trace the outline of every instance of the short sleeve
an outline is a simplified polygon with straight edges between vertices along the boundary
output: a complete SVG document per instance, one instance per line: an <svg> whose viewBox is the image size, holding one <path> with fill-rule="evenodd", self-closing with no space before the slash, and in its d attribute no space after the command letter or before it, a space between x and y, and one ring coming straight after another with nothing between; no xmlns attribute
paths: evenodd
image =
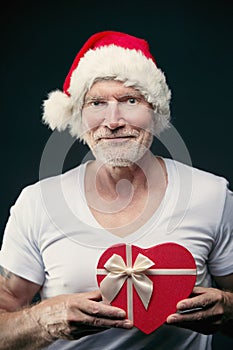
<svg viewBox="0 0 233 350"><path fill-rule="evenodd" d="M211 273L214 276L222 276L227 275L233 273L233 192L228 189L226 191L226 196L223 210L220 224L217 230L215 240L215 244L213 248L209 257L209 261L208 265Z"/></svg>
<svg viewBox="0 0 233 350"><path fill-rule="evenodd" d="M17 275L40 285L42 285L44 280L44 268L42 258L38 246L38 238L37 236L38 232L36 228L36 191L32 185L23 189L15 203L10 210L10 215L4 233L2 247L0 253L0 265Z"/></svg>

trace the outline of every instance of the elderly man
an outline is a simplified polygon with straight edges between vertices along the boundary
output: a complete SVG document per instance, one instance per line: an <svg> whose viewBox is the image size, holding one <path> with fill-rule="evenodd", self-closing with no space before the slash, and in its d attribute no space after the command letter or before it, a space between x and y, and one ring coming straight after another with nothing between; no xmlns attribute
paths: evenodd
<svg viewBox="0 0 233 350"><path fill-rule="evenodd" d="M69 128L71 135L87 143L95 158L63 174L40 181L23 189L11 212L6 228L0 258L1 269L0 284L0 349L6 349L133 349L192 349L211 350L212 333L219 331L226 332L233 319L233 214L233 197L225 179L191 167L174 160L153 155L150 150L154 135L158 135L169 126L169 113L170 93L163 73L157 66L146 41L124 33L109 31L92 35L78 53L66 78L63 91L53 91L45 102L43 120L53 129L62 130ZM109 247L118 243L135 244L140 247L146 248L165 242L175 242L187 248L193 255L197 268L196 284L191 295L177 304L177 313L168 315L166 322L152 333L145 334L135 327L131 319L127 319L125 311L104 301L96 281L96 267L101 254ZM182 191L187 194L184 205L177 205ZM40 291L41 301L32 305L33 298ZM176 224L168 226L173 219Z"/></svg>

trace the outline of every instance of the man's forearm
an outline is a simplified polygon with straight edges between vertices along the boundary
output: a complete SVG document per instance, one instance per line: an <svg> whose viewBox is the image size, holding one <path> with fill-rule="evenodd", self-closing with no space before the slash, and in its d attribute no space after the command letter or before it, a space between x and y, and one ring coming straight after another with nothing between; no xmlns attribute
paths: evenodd
<svg viewBox="0 0 233 350"><path fill-rule="evenodd" d="M225 321L224 321L220 330L223 334L231 337L232 339L233 337L232 331L233 329L233 292L229 291L231 292L225 292L225 303L226 307L225 316Z"/></svg>
<svg viewBox="0 0 233 350"><path fill-rule="evenodd" d="M48 336L44 330L40 326L36 321L33 316L33 310L30 308L26 308L16 312L0 312L0 349L3 350L32 350L36 350L49 345L52 342L48 340Z"/></svg>

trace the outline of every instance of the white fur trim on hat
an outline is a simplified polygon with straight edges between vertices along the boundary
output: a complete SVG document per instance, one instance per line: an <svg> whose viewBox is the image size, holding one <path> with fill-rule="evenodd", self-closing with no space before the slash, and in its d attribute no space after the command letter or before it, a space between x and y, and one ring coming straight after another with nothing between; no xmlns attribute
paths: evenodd
<svg viewBox="0 0 233 350"><path fill-rule="evenodd" d="M158 134L169 126L170 114L170 103L171 93L166 83L165 77L163 73L155 64L152 59L148 58L140 51L133 49L127 49L113 45L108 46L103 46L94 50L90 50L81 58L77 67L72 74L68 91L70 95L69 97L62 92L56 91L50 94L48 100L44 102L44 114L43 118L48 125L53 129L63 130L67 127L69 127L71 135L83 139L82 130L81 114L84 98L86 93L97 79L112 79L124 82L124 85L134 87L141 92L147 101L153 105L156 120L155 131Z"/></svg>
<svg viewBox="0 0 233 350"><path fill-rule="evenodd" d="M52 130L57 129L60 131L65 130L69 124L69 122L72 116L72 110L73 108L70 97L64 93L58 90L57 90L50 93L47 100L44 101L43 105L44 109L43 120L45 124L49 125Z"/></svg>

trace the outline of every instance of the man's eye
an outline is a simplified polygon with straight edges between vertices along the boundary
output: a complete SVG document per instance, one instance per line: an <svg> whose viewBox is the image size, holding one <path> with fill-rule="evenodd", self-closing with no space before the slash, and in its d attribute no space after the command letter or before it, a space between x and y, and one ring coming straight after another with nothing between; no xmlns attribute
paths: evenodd
<svg viewBox="0 0 233 350"><path fill-rule="evenodd" d="M91 106L95 106L93 107L98 106L102 103L99 101L92 101L91 104Z"/></svg>
<svg viewBox="0 0 233 350"><path fill-rule="evenodd" d="M130 98L127 100L128 104L133 105L138 103L138 100L135 98L131 98L133 97Z"/></svg>
<svg viewBox="0 0 233 350"><path fill-rule="evenodd" d="M91 106L96 107L100 106L104 103L101 101L92 101L91 104Z"/></svg>

